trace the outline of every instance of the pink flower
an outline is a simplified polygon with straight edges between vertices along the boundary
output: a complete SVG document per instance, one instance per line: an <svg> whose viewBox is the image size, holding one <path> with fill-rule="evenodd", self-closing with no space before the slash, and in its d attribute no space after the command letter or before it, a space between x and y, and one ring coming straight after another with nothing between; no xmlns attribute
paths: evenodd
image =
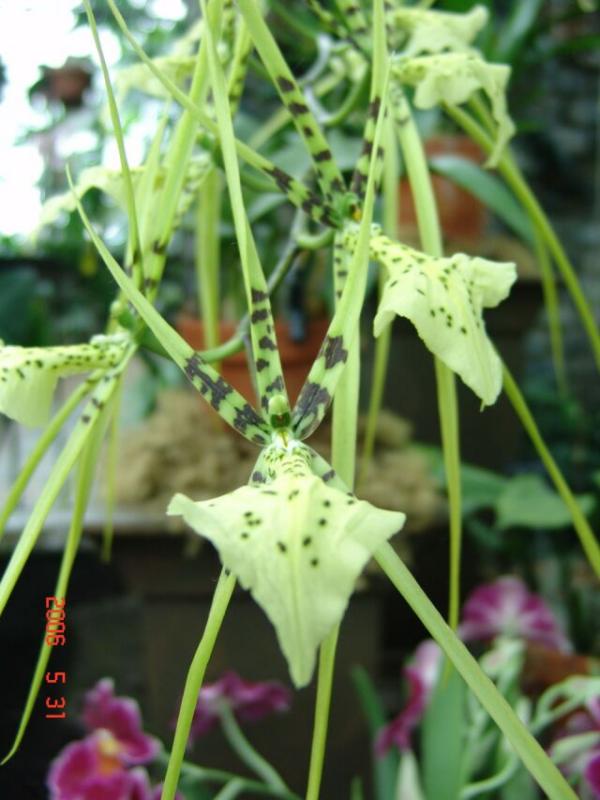
<svg viewBox="0 0 600 800"><path fill-rule="evenodd" d="M475 589L464 604L462 613L463 621L459 628L459 634L464 641L481 640L490 640L499 635L517 637L555 649L566 651L570 650L570 645L558 622L550 609L541 597L528 591L527 587L518 578L502 577L492 583L481 586Z"/></svg>
<svg viewBox="0 0 600 800"><path fill-rule="evenodd" d="M600 695L587 700L580 710L568 718L562 728L559 735L550 748L550 754L557 762L565 774L571 777L581 778L591 792L591 797L600 800Z"/></svg>
<svg viewBox="0 0 600 800"><path fill-rule="evenodd" d="M127 769L132 765L139 765L153 760L159 751L160 743L143 732L140 712L137 703L130 698L119 698L114 696L112 680L104 679L86 694L83 713L84 724L90 732L83 740L73 743L64 748L51 765L47 781L51 800L154 800L155 795L151 789L147 773L142 769Z"/></svg>
<svg viewBox="0 0 600 800"><path fill-rule="evenodd" d="M153 760L160 749L160 741L144 733L142 729L141 716L137 702L129 697L114 697L114 682L107 678L98 682L95 687L86 693L82 717L85 725L90 731L103 730L109 733L115 741L119 760L125 765L144 764Z"/></svg>
<svg viewBox="0 0 600 800"><path fill-rule="evenodd" d="M67 745L52 763L48 774L47 783L51 800L151 800L145 793L136 770L127 771L117 757L114 748L114 739L103 731L97 731L84 739Z"/></svg>
<svg viewBox="0 0 600 800"><path fill-rule="evenodd" d="M375 751L378 756L383 756L394 745L405 751L410 748L410 736L412 731L421 720L434 689L437 681L442 660L442 652L438 645L432 640L426 640L418 646L410 663L405 667L403 672L409 684L408 700L403 710L379 732L375 744Z"/></svg>
<svg viewBox="0 0 600 800"><path fill-rule="evenodd" d="M253 721L258 720L274 712L283 712L289 709L291 702L291 691L280 683L272 681L254 683L245 681L232 671L228 671L217 681L203 687L200 691L191 727L189 744L193 744L195 739L211 730L219 720L219 708L222 702L227 702L239 721Z"/></svg>

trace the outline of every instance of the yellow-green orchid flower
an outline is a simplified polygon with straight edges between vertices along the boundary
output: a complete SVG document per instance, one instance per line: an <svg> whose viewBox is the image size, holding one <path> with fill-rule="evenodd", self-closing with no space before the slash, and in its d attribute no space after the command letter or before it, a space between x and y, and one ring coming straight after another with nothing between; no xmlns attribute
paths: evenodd
<svg viewBox="0 0 600 800"><path fill-rule="evenodd" d="M20 423L29 426L43 425L49 417L54 393L59 378L74 374L88 372L98 368L116 366L122 357L127 337L116 335L108 337L95 337L93 343L45 348L39 347L28 348L17 346L0 346L0 411Z"/></svg>
<svg viewBox="0 0 600 800"><path fill-rule="evenodd" d="M507 110L506 91L511 69L505 65L488 63L476 53L472 52L454 52L408 58L400 57L395 58L392 72L395 79L401 83L416 87L414 102L417 108L428 109L442 105L455 106L463 104L478 90L483 90L489 99L493 116L498 126L495 146L487 162L488 167L496 165L507 143L516 130ZM390 99L394 104L393 92Z"/></svg>
<svg viewBox="0 0 600 800"><path fill-rule="evenodd" d="M399 8L392 12L390 22L394 46L399 46L403 56L413 56L423 54L431 54L443 52L471 50L470 45L487 21L489 15L485 6L475 6L467 13L452 13L426 9L408 7ZM401 40L402 36L408 39L404 44Z"/></svg>
<svg viewBox="0 0 600 800"><path fill-rule="evenodd" d="M242 487L228 494L206 501L196 502L181 494L175 495L168 508L168 515L181 515L194 530L214 544L224 565L252 595L273 623L294 684L300 688L311 680L318 646L342 618L357 579L366 563L380 546L404 525L405 514L378 509L340 489L333 488L312 472L310 450L298 442L292 442L283 449L275 445L269 447L261 459L264 471L253 477L266 482Z"/></svg>
<svg viewBox="0 0 600 800"><path fill-rule="evenodd" d="M445 258L435 258L396 242L378 233L376 228L369 244L371 257L385 265L389 274L374 322L374 332L377 337L396 314L411 320L428 349L456 373L481 399L484 405L494 404L502 386L502 373L500 360L486 332L482 314L483 308L496 306L506 298L516 278L516 268L513 263L492 261L459 253Z"/></svg>

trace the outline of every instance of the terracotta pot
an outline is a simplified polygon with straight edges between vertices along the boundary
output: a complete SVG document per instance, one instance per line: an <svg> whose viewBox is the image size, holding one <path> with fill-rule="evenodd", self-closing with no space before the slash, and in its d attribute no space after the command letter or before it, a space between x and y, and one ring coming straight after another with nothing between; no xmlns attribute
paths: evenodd
<svg viewBox="0 0 600 800"><path fill-rule="evenodd" d="M451 239L460 239L475 240L481 237L486 226L488 213L484 205L471 194L443 176L433 174L432 179L434 192L438 206L442 230L445 237ZM425 150L428 157L439 155L456 155L479 164L483 163L485 155L478 145L466 136L458 135L441 135L428 139L425 143ZM415 210L408 179L403 179L399 184L400 207L399 221L402 226L416 229L417 223Z"/></svg>
<svg viewBox="0 0 600 800"><path fill-rule="evenodd" d="M291 404L295 403L307 375L318 352L328 327L328 319L321 318L309 321L307 338L300 342L295 342L290 337L287 323L282 320L276 320L275 327L288 395ZM256 405L256 397L246 359L246 351L241 351L222 361L222 373L224 378L252 403ZM177 330L194 349L202 350L205 346L204 331L202 321L190 316L181 315L177 321ZM220 322L220 340L225 341L235 334L235 324L230 322Z"/></svg>

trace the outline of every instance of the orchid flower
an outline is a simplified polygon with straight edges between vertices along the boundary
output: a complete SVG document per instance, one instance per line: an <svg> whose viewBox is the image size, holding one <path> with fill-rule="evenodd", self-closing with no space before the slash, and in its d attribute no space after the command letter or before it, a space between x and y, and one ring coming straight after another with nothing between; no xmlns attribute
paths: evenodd
<svg viewBox="0 0 600 800"><path fill-rule="evenodd" d="M514 133L515 127L507 111L506 90L510 75L510 68L505 65L488 63L475 52L451 52L406 58L399 56L394 59L393 74L397 82L416 87L414 102L417 108L428 109L445 104L451 107L463 104L478 90L483 90L490 101L492 114L498 126L496 143L487 162L487 166L496 166L507 143ZM395 95L391 92L392 102Z"/></svg>
<svg viewBox="0 0 600 800"><path fill-rule="evenodd" d="M202 687L194 713L190 734L190 745L197 738L207 733L219 722L220 716L219 708L222 703L227 703L236 717L242 721L256 721L275 712L280 713L288 710L291 703L291 691L276 681L259 682L255 683L244 680L233 671L228 671L217 681Z"/></svg>
<svg viewBox="0 0 600 800"><path fill-rule="evenodd" d="M24 425L37 426L45 423L50 413L54 393L59 378L70 375L87 372L100 368L116 367L124 352L127 336L119 335L94 337L91 343L56 347L26 347L0 345L0 411Z"/></svg>
<svg viewBox="0 0 600 800"><path fill-rule="evenodd" d="M476 588L464 604L459 634L464 641L483 640L491 640L498 636L515 637L540 644L553 649L570 650L570 644L553 613L541 597L528 591L527 587L517 578L503 577L491 583Z"/></svg>
<svg viewBox="0 0 600 800"><path fill-rule="evenodd" d="M52 800L154 800L155 795L151 790L145 770L127 767L150 763L161 749L159 741L143 732L140 711L135 700L125 697L115 697L113 683L111 679L102 679L86 694L82 716L84 724L89 733L83 740L72 743L62 750L50 767L47 782Z"/></svg>
<svg viewBox="0 0 600 800"><path fill-rule="evenodd" d="M168 508L167 514L180 514L191 527L214 544L224 566L237 577L243 588L248 589L274 625L281 648L288 662L292 679L297 688L306 685L312 677L317 648L342 617L359 574L377 548L403 526L405 517L404 513L381 510L341 490L329 486L311 470L311 450L293 439L285 449L276 444L266 449L263 458L267 472L259 477L266 482L247 486L208 501L195 502L182 494L175 495Z"/></svg>
<svg viewBox="0 0 600 800"><path fill-rule="evenodd" d="M559 735L549 749L549 754L567 776L580 782L585 789L583 796L600 800L600 693L597 679L578 677L567 681L562 685L585 696L581 708L569 716L561 727Z"/></svg>
<svg viewBox="0 0 600 800"><path fill-rule="evenodd" d="M489 17L488 10L483 6L475 6L467 13L451 13L412 7L397 8L390 14L389 27L395 44L397 40L403 56L413 56L426 53L439 53L447 51L467 51L471 49L469 46L486 23ZM400 39L401 34L409 38L404 45Z"/></svg>
<svg viewBox="0 0 600 800"><path fill-rule="evenodd" d="M382 728L377 737L375 744L375 751L378 756L383 756L394 744L402 751L411 749L411 743L410 739L412 731L421 721L432 695L439 676L442 663L442 652L438 645L432 640L426 640L418 646L411 661L404 669L404 675L409 685L409 691L407 701L403 709L392 721Z"/></svg>
<svg viewBox="0 0 600 800"><path fill-rule="evenodd" d="M495 261L459 254L444 258L435 258L392 240L375 230L369 244L371 257L384 265L389 273L374 323L374 332L377 337L395 315L406 317L412 322L428 349L451 369L488 405L493 404L498 397L502 384L502 372L500 360L486 332L482 316L483 308L496 306L506 297L516 278L515 264Z"/></svg>

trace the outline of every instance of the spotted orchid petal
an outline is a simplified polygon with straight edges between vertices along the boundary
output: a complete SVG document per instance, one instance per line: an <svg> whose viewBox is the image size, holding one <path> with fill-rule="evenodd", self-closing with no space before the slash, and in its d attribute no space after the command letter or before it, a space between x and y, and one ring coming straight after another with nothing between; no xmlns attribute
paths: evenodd
<svg viewBox="0 0 600 800"><path fill-rule="evenodd" d="M505 65L488 63L474 52L453 52L407 58L400 57L396 58L393 69L393 75L401 83L416 87L414 101L417 108L428 109L441 105L455 106L463 104L478 90L483 90L489 99L493 117L498 126L495 146L487 162L488 167L496 165L508 141L514 133L515 128L507 110L506 91L511 69Z"/></svg>
<svg viewBox="0 0 600 800"><path fill-rule="evenodd" d="M50 413L54 393L59 377L88 372L97 368L116 366L121 359L127 341L125 337L101 337L89 344L42 348L26 348L18 346L0 346L0 411L20 423L29 426L44 425Z"/></svg>
<svg viewBox="0 0 600 800"><path fill-rule="evenodd" d="M488 10L483 6L475 6L467 13L455 13L416 8L398 8L392 13L390 22L393 38L401 47L403 56L414 56L427 53L432 54L447 51L461 51L470 50L469 46L488 20ZM401 45L401 37L408 38L405 45Z"/></svg>
<svg viewBox="0 0 600 800"><path fill-rule="evenodd" d="M435 258L393 241L382 235L374 235L370 244L371 257L385 265L389 274L374 322L374 332L377 337L396 314L411 320L428 349L457 374L481 399L486 406L496 401L502 386L502 373L500 359L487 335L482 317L483 308L496 306L506 297L516 278L516 269L513 263L491 261L481 258L458 254L445 258Z"/></svg>
<svg viewBox="0 0 600 800"><path fill-rule="evenodd" d="M265 484L245 487L208 501L196 502L179 493L172 499L167 514L182 516L195 531L212 542L218 550L222 562L252 594L274 625L281 648L288 662L293 683L300 688L309 682L313 672L317 648L342 617L359 574L377 548L402 527L405 517L404 513L381 510L342 491L328 486L310 470L310 450L295 442L287 453L270 448L265 459L270 466Z"/></svg>
<svg viewBox="0 0 600 800"><path fill-rule="evenodd" d="M583 775L584 779L592 793L592 797L596 798L596 800L600 800L600 747L594 751L592 757L590 757L585 767Z"/></svg>
<svg viewBox="0 0 600 800"><path fill-rule="evenodd" d="M473 591L464 604L459 632L463 641L490 640L498 636L516 637L543 645L550 648L566 651L570 649L570 645L566 637L552 611L541 597L529 591L523 582L516 578L505 576L491 583L480 586Z"/></svg>

